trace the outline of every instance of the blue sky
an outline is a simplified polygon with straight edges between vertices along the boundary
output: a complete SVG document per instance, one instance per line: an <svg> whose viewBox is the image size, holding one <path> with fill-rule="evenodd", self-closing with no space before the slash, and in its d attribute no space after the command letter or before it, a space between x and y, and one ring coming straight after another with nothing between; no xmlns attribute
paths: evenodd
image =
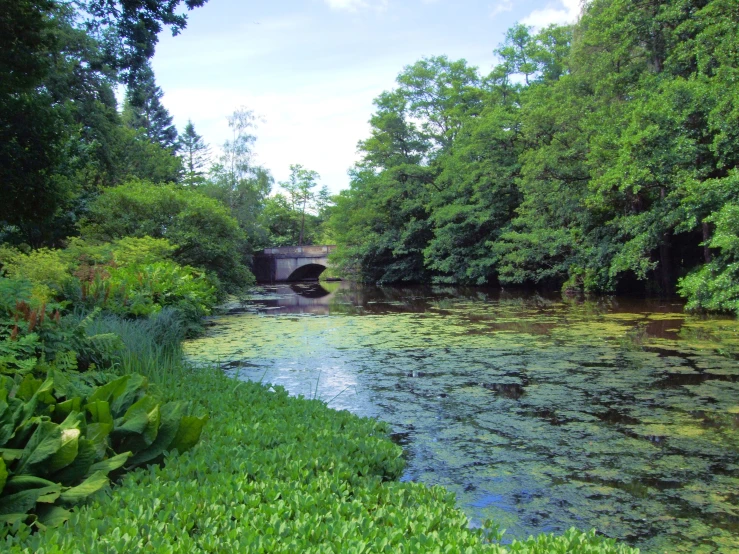
<svg viewBox="0 0 739 554"><path fill-rule="evenodd" d="M260 118L255 149L256 161L270 170L278 181L286 180L290 164L297 163L317 171L333 193L348 187L347 171L357 159L356 142L368 136L372 102L382 91L392 89L402 68L424 57L446 55L453 59L464 58L485 74L497 63L492 50L502 41L505 31L518 21L540 28L548 24L575 21L581 0L211 0L203 7L190 12L188 27L177 38L163 32L152 64L160 87L165 91L163 101L181 131L189 118L217 154L218 146L229 137L226 117L241 106L252 109Z"/></svg>

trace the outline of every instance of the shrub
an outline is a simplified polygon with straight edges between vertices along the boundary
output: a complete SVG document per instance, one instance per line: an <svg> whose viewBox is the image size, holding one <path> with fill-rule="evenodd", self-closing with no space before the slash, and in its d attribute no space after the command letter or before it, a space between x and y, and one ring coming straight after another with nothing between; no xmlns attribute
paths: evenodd
<svg viewBox="0 0 739 554"><path fill-rule="evenodd" d="M200 328L200 318L208 314L217 301L217 292L215 286L206 274L191 267L182 267L171 261L163 261L147 264L134 264L123 266L110 265L82 266L77 270L78 284L66 292L77 306L85 306L89 309L100 308L109 312L126 317L146 317L158 313L165 307L176 308L189 333Z"/></svg>
<svg viewBox="0 0 739 554"><path fill-rule="evenodd" d="M254 277L244 264L247 245L245 236L225 206L193 189L170 185L156 185L143 181L133 181L118 187L107 189L91 204L89 217L82 225L83 238L104 241L112 241L126 237L142 237L167 238L176 248L172 257L180 264L201 268L216 275L228 291L235 292L254 283Z"/></svg>
<svg viewBox="0 0 739 554"><path fill-rule="evenodd" d="M71 238L64 252L65 257L77 268L81 265L109 264L113 261L116 265L123 266L137 264L149 264L166 260L171 258L176 247L167 240L162 238L145 237L125 237L109 242L101 242L87 241L79 237Z"/></svg>
<svg viewBox="0 0 739 554"><path fill-rule="evenodd" d="M94 365L105 367L110 366L112 353L120 339L111 334L88 334L87 329L100 310L84 315L62 315L63 303L40 303L32 297L33 286L28 280L0 278L0 374L14 375L32 372L45 372L50 363L60 369L88 369Z"/></svg>
<svg viewBox="0 0 739 554"><path fill-rule="evenodd" d="M70 270L70 264L61 251L43 248L25 253L13 248L5 246L0 246L0 262L2 269L8 277L16 279L25 279L33 284L32 297L41 302L48 302L57 298L62 289L73 279Z"/></svg>

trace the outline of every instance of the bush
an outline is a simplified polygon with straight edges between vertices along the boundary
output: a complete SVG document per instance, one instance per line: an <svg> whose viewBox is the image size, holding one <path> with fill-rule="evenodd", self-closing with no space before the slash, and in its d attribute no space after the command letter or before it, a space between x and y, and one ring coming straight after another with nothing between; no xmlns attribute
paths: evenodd
<svg viewBox="0 0 739 554"><path fill-rule="evenodd" d="M6 246L0 246L0 264L4 273L10 278L27 280L33 284L32 297L41 302L49 302L57 298L61 291L72 279L70 271L71 265L60 250L52 250L45 248L34 250L26 254L16 249Z"/></svg>
<svg viewBox="0 0 739 554"><path fill-rule="evenodd" d="M163 261L147 264L134 264L123 266L110 265L100 266L82 266L77 270L78 284L67 290L67 295L77 306L85 306L89 309L98 308L126 317L146 317L157 313L165 307L173 308L178 311L189 330L198 329L202 316L209 314L217 299L216 287L206 274L191 267L182 267L171 261Z"/></svg>
<svg viewBox="0 0 739 554"><path fill-rule="evenodd" d="M42 303L33 298L33 285L28 281L17 279L0 278L0 374L13 375L45 370L50 363L61 369L88 369L93 361L109 363L108 353L117 339L112 335L88 335L86 328L97 313L78 318L61 315L62 304Z"/></svg>
<svg viewBox="0 0 739 554"><path fill-rule="evenodd" d="M133 181L124 185L106 190L91 204L88 218L82 225L83 238L102 241L112 241L126 237L142 237L165 238L175 246L173 257L178 263L204 269L216 275L228 292L236 292L254 283L254 277L245 265L246 239L237 222L222 204L194 190L173 185L156 185L143 181Z"/></svg>
<svg viewBox="0 0 739 554"><path fill-rule="evenodd" d="M67 248L63 251L65 256L76 269L81 265L101 265L113 263L119 266L123 266L135 264L149 264L171 259L176 247L165 239L146 236L142 237L126 237L110 242L95 242L76 237L70 239Z"/></svg>

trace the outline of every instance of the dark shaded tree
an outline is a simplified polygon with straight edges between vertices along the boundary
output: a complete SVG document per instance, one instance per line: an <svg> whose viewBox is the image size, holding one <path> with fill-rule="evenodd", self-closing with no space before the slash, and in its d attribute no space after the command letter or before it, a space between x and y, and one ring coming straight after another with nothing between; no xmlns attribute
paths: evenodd
<svg viewBox="0 0 739 554"><path fill-rule="evenodd" d="M146 64L136 72L136 80L128 86L122 115L124 123L134 129L142 129L144 133L152 143L158 144L163 148L173 151L178 147L177 128L173 125L171 115L161 102L163 92L160 87L156 85L154 73L150 65Z"/></svg>

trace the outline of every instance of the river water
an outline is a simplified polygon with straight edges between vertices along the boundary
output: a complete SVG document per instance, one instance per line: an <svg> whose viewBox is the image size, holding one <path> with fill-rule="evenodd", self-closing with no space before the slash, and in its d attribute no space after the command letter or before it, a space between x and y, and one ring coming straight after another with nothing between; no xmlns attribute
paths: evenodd
<svg viewBox="0 0 739 554"><path fill-rule="evenodd" d="M459 505L476 525L491 517L513 538L574 527L592 529L652 552L739 552L739 322L731 318L687 316L677 301L639 300L613 297L588 300L462 288L377 288L345 283L280 285L258 289L253 300L214 320L206 335L185 345L187 356L199 363L217 363L235 377L283 386L293 394L322 399L332 407L388 421L408 457L404 479L443 485L456 493Z"/></svg>

